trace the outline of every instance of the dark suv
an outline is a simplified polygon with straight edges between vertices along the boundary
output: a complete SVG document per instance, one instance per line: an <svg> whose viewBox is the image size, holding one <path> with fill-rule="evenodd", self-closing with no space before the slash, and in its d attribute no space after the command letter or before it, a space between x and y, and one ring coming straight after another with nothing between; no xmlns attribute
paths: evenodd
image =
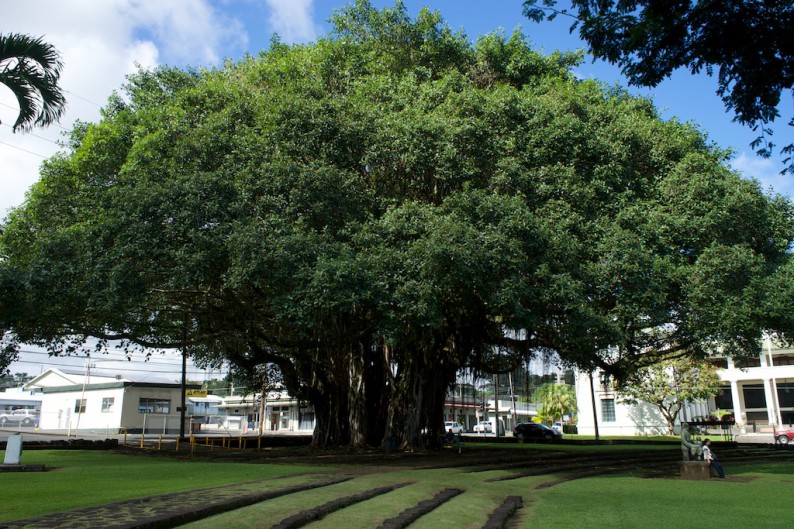
<svg viewBox="0 0 794 529"><path fill-rule="evenodd" d="M526 423L520 423L515 426L513 430L513 436L517 438L526 439L537 439L551 441L557 441L562 439L562 433L554 430L543 424L531 422Z"/></svg>

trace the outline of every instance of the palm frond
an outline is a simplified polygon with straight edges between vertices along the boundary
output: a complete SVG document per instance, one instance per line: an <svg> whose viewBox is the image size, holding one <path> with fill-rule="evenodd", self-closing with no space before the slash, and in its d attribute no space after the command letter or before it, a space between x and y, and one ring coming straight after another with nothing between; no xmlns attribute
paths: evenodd
<svg viewBox="0 0 794 529"><path fill-rule="evenodd" d="M13 127L14 132L27 131L37 126L44 127L58 121L65 111L66 99L58 83L63 64L57 51L51 44L45 43L43 39L15 33L0 34L0 82L10 88L15 95L20 107L20 113Z"/></svg>

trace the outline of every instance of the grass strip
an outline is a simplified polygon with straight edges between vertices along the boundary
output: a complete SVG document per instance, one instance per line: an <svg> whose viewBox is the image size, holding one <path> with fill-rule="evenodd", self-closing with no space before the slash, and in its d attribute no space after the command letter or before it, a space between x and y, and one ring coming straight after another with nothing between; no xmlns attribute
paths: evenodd
<svg viewBox="0 0 794 529"><path fill-rule="evenodd" d="M396 517L385 521L378 529L403 529L407 527L412 523L422 516L430 512L442 504L463 492L461 489L444 489L429 500L425 500L421 502L416 506L406 510L401 513Z"/></svg>
<svg viewBox="0 0 794 529"><path fill-rule="evenodd" d="M410 482L404 482L373 489L360 493L336 499L319 506L312 509L302 511L281 521L272 528L274 529L295 529L303 526L313 521L321 519L331 513L354 504L359 503L410 484Z"/></svg>
<svg viewBox="0 0 794 529"><path fill-rule="evenodd" d="M60 527L75 527L78 520L81 527L102 527L106 529L162 529L174 527L264 501L295 493L342 483L351 479L350 477L341 477L315 483L301 484L262 492L231 496L210 501L204 493L210 489L201 489L190 492L200 498L195 502L186 501L186 493L175 493L158 496L125 501L98 507L92 507L30 519L4 523L0 528L5 529L39 528L56 529Z"/></svg>

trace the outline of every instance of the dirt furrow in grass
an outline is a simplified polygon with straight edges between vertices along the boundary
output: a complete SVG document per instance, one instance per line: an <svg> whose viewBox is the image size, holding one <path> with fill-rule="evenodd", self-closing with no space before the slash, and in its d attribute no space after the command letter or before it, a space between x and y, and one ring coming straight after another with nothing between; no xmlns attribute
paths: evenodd
<svg viewBox="0 0 794 529"><path fill-rule="evenodd" d="M287 518L275 525L272 529L296 529L316 520L322 519L329 514L354 504L359 503L394 490L411 484L409 481L388 486L381 487L373 489L360 493L336 499L314 508L305 510Z"/></svg>
<svg viewBox="0 0 794 529"><path fill-rule="evenodd" d="M154 529L174 527L257 503L293 493L339 484L352 479L349 475L312 483L308 483L251 493L252 483L201 489L131 500L94 507L80 509L33 518L0 523L0 529L79 529L92 528L115 529Z"/></svg>
<svg viewBox="0 0 794 529"><path fill-rule="evenodd" d="M421 502L415 507L406 510L395 517L387 520L377 529L403 529L407 527L422 516L430 512L464 491L460 489L444 489L432 498Z"/></svg>

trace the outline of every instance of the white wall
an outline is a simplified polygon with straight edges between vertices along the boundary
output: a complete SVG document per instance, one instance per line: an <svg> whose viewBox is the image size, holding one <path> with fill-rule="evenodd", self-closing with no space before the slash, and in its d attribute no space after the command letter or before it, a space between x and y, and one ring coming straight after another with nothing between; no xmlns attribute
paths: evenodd
<svg viewBox="0 0 794 529"><path fill-rule="evenodd" d="M86 390L84 396L81 389L74 391L42 394L42 405L40 419L40 428L44 429L65 430L118 430L121 416L120 405L123 398L123 388L112 388L108 389ZM114 398L114 406L107 412L102 412L102 402L104 398ZM85 413L79 414L75 412L76 401L82 398L86 400Z"/></svg>
<svg viewBox="0 0 794 529"><path fill-rule="evenodd" d="M100 389L92 389L88 386L84 394L82 390L41 394L42 403L39 428L55 430L79 430L106 431L110 433L118 433L121 429L140 430L144 425L144 414L147 432L164 433L178 433L180 428L180 413L176 410L181 404L181 391L179 387L173 388L139 387L134 386ZM170 409L168 414L152 413L139 413L139 398L165 399L170 401ZM85 413L75 413L75 403L82 398L86 401ZM101 411L104 398L114 398L113 407L105 412Z"/></svg>
<svg viewBox="0 0 794 529"><path fill-rule="evenodd" d="M597 375L594 375L594 391L599 435L608 436L615 436L654 435L667 433L667 424L656 407L649 404L643 404L635 406L624 404L609 385L604 386L600 382ZM591 391L589 373L577 372L575 383L577 406L577 429L579 434L588 435L595 435L595 426L593 416L593 397ZM608 421L603 418L601 401L605 399L614 399L615 407L615 421Z"/></svg>

